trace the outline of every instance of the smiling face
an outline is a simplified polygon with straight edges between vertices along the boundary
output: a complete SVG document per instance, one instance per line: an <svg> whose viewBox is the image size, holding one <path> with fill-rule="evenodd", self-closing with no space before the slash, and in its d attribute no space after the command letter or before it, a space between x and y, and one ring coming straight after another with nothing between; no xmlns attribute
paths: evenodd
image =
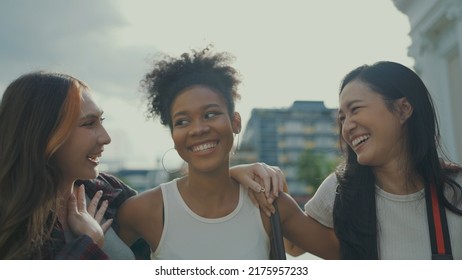
<svg viewBox="0 0 462 280"><path fill-rule="evenodd" d="M201 86L193 86L182 91L175 99L171 106L172 128L172 137L176 148L179 154L189 165L189 170L196 170L202 172L209 172L221 167L226 169L229 168L229 154L233 144L233 132L238 132L240 125L240 120L236 112L232 121L228 111L226 102L222 95L207 87Z"/></svg>
<svg viewBox="0 0 462 280"><path fill-rule="evenodd" d="M92 98L90 94L85 91L82 93L81 112L76 124L67 140L60 146L56 152L56 159L64 178L64 182L72 182L78 179L92 179L97 177L98 173L97 167L105 145L109 144L111 139L102 124L102 112Z"/></svg>
<svg viewBox="0 0 462 280"><path fill-rule="evenodd" d="M396 163L406 155L405 127L404 124L409 115L405 112L393 111L390 110L381 95L373 91L365 84L359 81L352 81L344 87L340 95L340 100L339 119L341 123L341 131L343 139L356 153L358 162L362 165L366 165L375 167L380 166L384 166L392 162ZM399 110L401 103L406 102L403 98L393 101Z"/></svg>

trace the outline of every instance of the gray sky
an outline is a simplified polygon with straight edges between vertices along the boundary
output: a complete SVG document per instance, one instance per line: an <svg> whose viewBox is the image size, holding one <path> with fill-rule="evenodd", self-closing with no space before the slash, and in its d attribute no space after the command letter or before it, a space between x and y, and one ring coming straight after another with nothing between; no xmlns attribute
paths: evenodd
<svg viewBox="0 0 462 280"><path fill-rule="evenodd" d="M414 61L407 56L407 48L410 44L409 23L406 16L397 10L391 0L306 0L264 1L236 0L230 1L208 0L164 0L71 0L65 1L43 0L0 0L0 93L17 76L33 70L44 69L66 72L86 81L91 87L105 112L105 124L112 137L112 143L107 147L103 161L122 160L127 167L156 167L164 152L173 146L168 130L160 125L158 120L146 120L144 100L139 90L139 81L150 66L150 59L159 51L175 55L213 43L216 51L228 51L236 57L234 65L241 73L243 81L240 87L242 98L236 107L243 117L244 129L252 108L288 107L296 100L323 100L328 107L337 107L338 86L343 76L357 66L382 60L393 60L412 67Z"/></svg>

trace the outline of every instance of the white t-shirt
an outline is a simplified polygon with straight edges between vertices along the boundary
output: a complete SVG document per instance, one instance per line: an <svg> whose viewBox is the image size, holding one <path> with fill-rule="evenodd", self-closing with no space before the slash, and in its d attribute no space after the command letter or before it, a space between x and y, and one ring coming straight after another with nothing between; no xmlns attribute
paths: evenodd
<svg viewBox="0 0 462 280"><path fill-rule="evenodd" d="M431 259L431 249L426 207L424 189L410 195L397 195L389 193L376 186L376 204L377 212L379 259L389 259L393 260L402 259ZM332 173L323 182L314 196L305 204L305 212L322 224L333 229L333 207L336 193L337 183L336 176ZM452 251L454 259L462 259L462 216L456 214L446 209L446 211ZM462 184L462 173L459 173L456 179L457 183Z"/></svg>
<svg viewBox="0 0 462 280"><path fill-rule="evenodd" d="M269 259L270 244L268 235L263 225L259 208L253 204L247 194L247 190L241 186L239 193L239 201L237 207L229 214L223 217L212 219L202 217L193 212L187 205L181 196L177 186L177 179L161 185L164 207L164 228L157 249L151 253L151 259L157 259L172 260L177 259L200 260L209 260L264 259Z"/></svg>

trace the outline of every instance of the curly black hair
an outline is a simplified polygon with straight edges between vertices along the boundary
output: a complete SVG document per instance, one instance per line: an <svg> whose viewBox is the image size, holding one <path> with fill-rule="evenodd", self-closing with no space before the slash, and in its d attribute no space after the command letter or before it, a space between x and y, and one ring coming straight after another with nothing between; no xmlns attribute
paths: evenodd
<svg viewBox="0 0 462 280"><path fill-rule="evenodd" d="M141 87L146 92L146 96L148 100L148 117L153 118L159 116L162 125L169 126L172 130L171 111L171 106L175 98L186 88L196 85L204 85L222 94L227 103L228 110L230 115L234 114L235 101L241 97L236 90L240 82L240 76L237 70L229 65L235 57L226 52L212 53L211 48L207 47L200 51L192 50L192 53L184 53L179 57L173 57L164 54L160 60L155 60L153 69L147 73L141 81Z"/></svg>

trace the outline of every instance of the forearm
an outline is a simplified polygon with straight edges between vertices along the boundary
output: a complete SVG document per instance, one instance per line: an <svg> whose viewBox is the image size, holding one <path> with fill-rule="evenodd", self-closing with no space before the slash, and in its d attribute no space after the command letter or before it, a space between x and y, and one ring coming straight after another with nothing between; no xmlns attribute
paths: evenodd
<svg viewBox="0 0 462 280"><path fill-rule="evenodd" d="M292 198L286 194L282 194L278 200L281 211L281 219L284 231L284 236L296 246L305 251L315 255L324 259L339 259L339 244L333 229L324 226L302 211Z"/></svg>
<svg viewBox="0 0 462 280"><path fill-rule="evenodd" d="M284 245L286 253L290 254L291 256L296 257L301 255L305 253L306 252L302 249L296 246L289 240L285 238L284 239Z"/></svg>

